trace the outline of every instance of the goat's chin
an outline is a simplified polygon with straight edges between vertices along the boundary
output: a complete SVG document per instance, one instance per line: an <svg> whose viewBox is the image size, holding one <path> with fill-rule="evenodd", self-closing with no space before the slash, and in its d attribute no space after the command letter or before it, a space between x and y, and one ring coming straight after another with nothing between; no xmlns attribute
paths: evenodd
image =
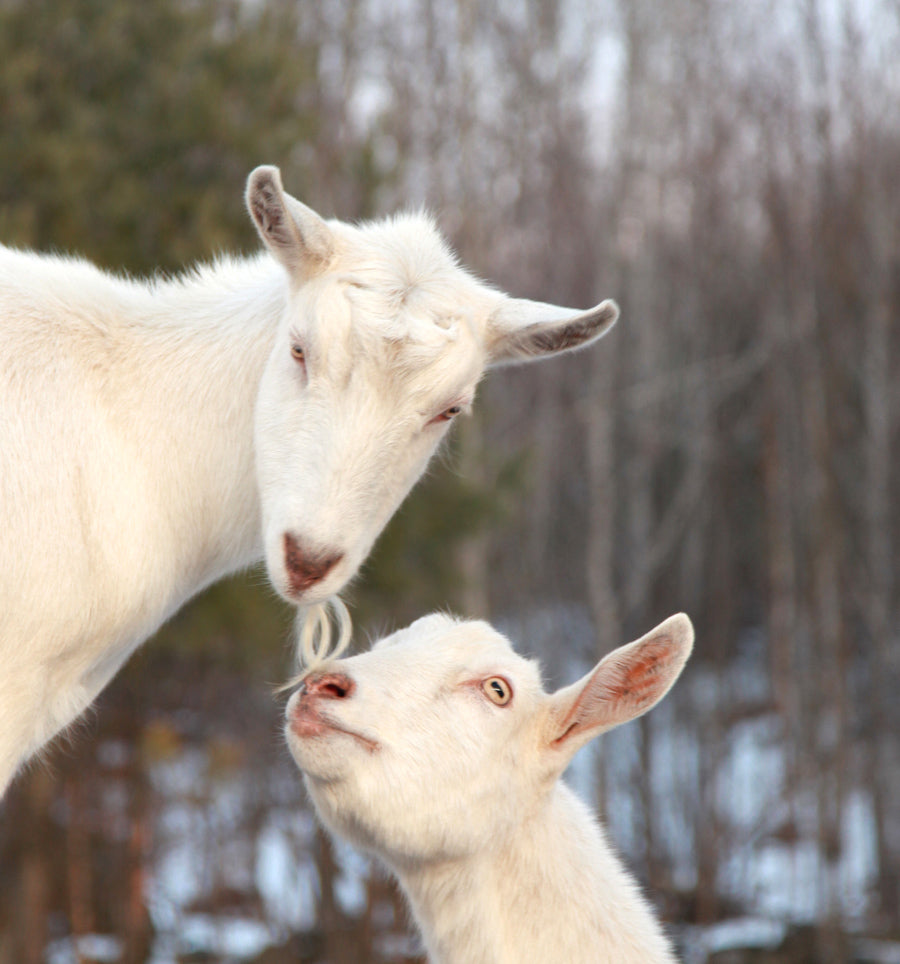
<svg viewBox="0 0 900 964"><path fill-rule="evenodd" d="M353 743L352 738L330 731L315 735L300 736L294 732L289 724L284 728L289 751L300 771L311 795L315 796L311 784L332 784L343 780L347 770L346 755Z"/></svg>

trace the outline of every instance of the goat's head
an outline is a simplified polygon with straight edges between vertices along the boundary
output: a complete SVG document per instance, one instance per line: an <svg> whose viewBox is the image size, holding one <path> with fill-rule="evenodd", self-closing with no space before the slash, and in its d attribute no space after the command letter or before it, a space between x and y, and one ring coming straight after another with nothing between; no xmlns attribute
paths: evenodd
<svg viewBox="0 0 900 964"><path fill-rule="evenodd" d="M413 215L359 226L325 220L283 191L277 168L261 167L248 180L247 204L261 237L287 272L288 302L260 388L256 420L256 446L267 564L274 586L293 602L315 603L339 591L356 572L383 527L423 471L454 418L470 408L483 370L494 364L543 357L587 344L610 329L619 311L610 300L585 313L508 297L477 281L459 265L428 218Z"/></svg>
<svg viewBox="0 0 900 964"><path fill-rule="evenodd" d="M644 713L663 697L682 670L692 648L693 629L686 615L673 616L643 638L612 652L584 679L551 695L543 691L536 665L516 654L504 637L482 622L462 622L434 614L377 643L370 652L335 662L312 675L287 704L286 740L322 818L334 831L377 853L397 868L405 863L455 858L488 848L527 816L538 812L575 751L595 736Z"/></svg>

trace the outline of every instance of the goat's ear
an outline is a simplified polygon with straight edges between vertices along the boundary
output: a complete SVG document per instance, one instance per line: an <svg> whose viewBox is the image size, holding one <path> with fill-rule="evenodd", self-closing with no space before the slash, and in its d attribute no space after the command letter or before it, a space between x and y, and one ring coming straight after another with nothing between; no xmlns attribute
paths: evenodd
<svg viewBox="0 0 900 964"><path fill-rule="evenodd" d="M273 166L260 166L251 172L247 180L246 201L248 210L260 236L274 256L299 280L306 280L325 268L331 260L334 250L334 240L329 227L319 215L283 190L279 169Z"/></svg>
<svg viewBox="0 0 900 964"><path fill-rule="evenodd" d="M615 650L604 658L593 671L581 680L552 694L546 734L549 750L559 755L560 769L577 750L595 736L642 715L663 698L680 674L692 650L694 635L693 627L687 615L677 614L668 619L642 638Z"/></svg>
<svg viewBox="0 0 900 964"><path fill-rule="evenodd" d="M619 315L619 308L613 300L606 300L585 312L522 299L505 298L489 317L486 333L488 364L493 365L534 360L553 354L585 346L608 332L614 325Z"/></svg>

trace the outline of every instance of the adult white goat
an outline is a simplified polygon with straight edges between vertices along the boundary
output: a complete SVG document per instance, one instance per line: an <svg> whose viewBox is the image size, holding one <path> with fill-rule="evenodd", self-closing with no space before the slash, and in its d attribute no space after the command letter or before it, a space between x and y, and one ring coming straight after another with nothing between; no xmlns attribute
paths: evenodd
<svg viewBox="0 0 900 964"><path fill-rule="evenodd" d="M483 622L458 622L444 615L430 615L380 642L369 652L336 662L309 676L287 704L286 737L320 817L332 831L381 857L397 876L410 901L433 964L660 964L675 961L670 945L631 877L619 862L589 811L559 778L575 751L595 736L644 713L663 697L680 673L692 649L693 627L682 613L672 617L638 641L611 652L586 678L549 696L542 690L537 665L517 655L503 637Z"/></svg>
<svg viewBox="0 0 900 964"><path fill-rule="evenodd" d="M264 558L275 589L297 605L317 604L343 589L436 448L450 421L470 405L484 368L500 362L533 358L585 344L608 330L618 313L611 301L583 313L506 297L462 270L429 220L415 215L359 226L325 220L283 191L277 168L260 167L248 177L247 207L271 255L223 260L174 280L145 283L108 275L82 261L0 248L0 714L0 795L21 762L88 706L134 649L190 597L213 581Z"/></svg>

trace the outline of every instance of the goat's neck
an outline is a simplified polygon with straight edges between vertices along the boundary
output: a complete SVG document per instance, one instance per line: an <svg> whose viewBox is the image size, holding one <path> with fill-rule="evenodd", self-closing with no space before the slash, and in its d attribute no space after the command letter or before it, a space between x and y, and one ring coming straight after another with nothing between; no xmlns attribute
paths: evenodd
<svg viewBox="0 0 900 964"><path fill-rule="evenodd" d="M606 843L601 831L581 802L563 785L557 786L544 810L520 826L507 840L498 840L484 852L459 860L404 869L398 873L425 938L431 964L521 964L532 961L589 964L675 964L669 945L635 884Z"/></svg>
<svg viewBox="0 0 900 964"><path fill-rule="evenodd" d="M134 324L123 328L123 350L142 360L139 371L129 368L127 382L114 385L116 412L142 443L142 453L174 541L171 550L179 596L185 598L222 576L258 561L262 554L259 499L254 464L254 414L259 385L286 298L284 273L270 258L228 262L194 279L157 285L134 313ZM147 425L147 412L154 412L153 424ZM184 600L170 600L176 609Z"/></svg>

